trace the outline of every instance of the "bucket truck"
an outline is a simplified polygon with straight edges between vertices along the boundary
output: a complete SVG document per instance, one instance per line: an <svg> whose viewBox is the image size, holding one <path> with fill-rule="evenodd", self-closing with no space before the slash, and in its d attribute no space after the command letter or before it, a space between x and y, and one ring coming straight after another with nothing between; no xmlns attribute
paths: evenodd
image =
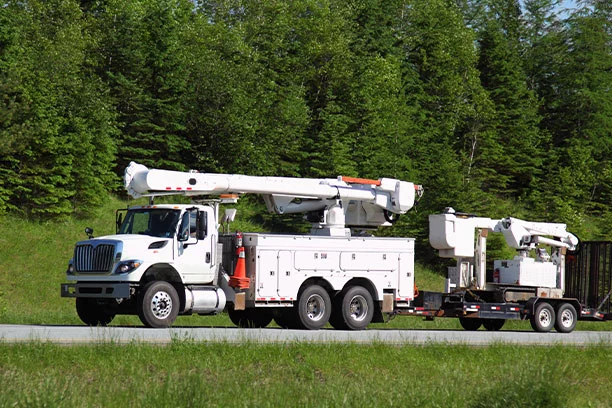
<svg viewBox="0 0 612 408"><path fill-rule="evenodd" d="M66 273L68 282L61 285L61 296L75 298L77 315L86 325L107 325L118 314L138 315L143 324L149 327L169 327L179 315L211 315L227 310L232 321L241 327L264 327L274 319L281 327L319 329L329 322L335 328L356 330L363 329L372 321L383 321L383 314L409 306L414 297L414 240L410 238L383 238L352 235L351 231L391 225L399 216L411 209L423 192L422 187L413 183L387 178L369 180L352 178L318 179L212 174L151 169L132 162L124 173L125 188L133 198L150 197L149 205L134 206L117 215L117 234L106 236L88 239L77 243ZM220 219L219 208L222 203L235 202L237 194L261 194L269 211L280 214L304 213L313 226L310 235L284 235L260 233L225 234L220 227L222 223L233 219L235 212L229 211ZM192 197L207 197L192 204L154 204L153 197L176 194Z"/></svg>
<svg viewBox="0 0 612 408"><path fill-rule="evenodd" d="M444 293L430 292L421 292L411 308L397 313L430 317L457 317L465 330L476 330L483 325L488 330L499 330L507 319L529 320L533 329L540 332L550 331L553 327L559 332L571 332L579 319L599 318L603 321L603 315L587 306L571 293L566 293L566 253L577 249L579 242L576 236L566 230L566 224L554 223L532 222L510 217L498 220L456 212L450 207L441 214L429 215L429 242L438 251L440 257L456 259L456 265L449 268ZM501 233L509 246L517 250L517 255L511 260L494 260L492 274L486 272L486 244L489 233ZM552 249L550 255L546 248Z"/></svg>

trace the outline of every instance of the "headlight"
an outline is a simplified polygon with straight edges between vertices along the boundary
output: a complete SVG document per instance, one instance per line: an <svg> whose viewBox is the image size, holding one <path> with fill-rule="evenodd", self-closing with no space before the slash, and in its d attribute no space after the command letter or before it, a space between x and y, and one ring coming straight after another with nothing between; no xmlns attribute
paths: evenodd
<svg viewBox="0 0 612 408"><path fill-rule="evenodd" d="M138 268L143 262L140 260L130 260L128 261L123 261L117 265L116 269L115 270L115 274L125 274L130 272Z"/></svg>
<svg viewBox="0 0 612 408"><path fill-rule="evenodd" d="M74 265L73 264L73 260L70 260L68 266L66 273L68 275L74 275L75 271Z"/></svg>

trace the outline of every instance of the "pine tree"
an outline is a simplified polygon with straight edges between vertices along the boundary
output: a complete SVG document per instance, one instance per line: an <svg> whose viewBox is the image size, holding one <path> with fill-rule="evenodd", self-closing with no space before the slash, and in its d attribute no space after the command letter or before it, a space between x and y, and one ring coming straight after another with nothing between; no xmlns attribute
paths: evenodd
<svg viewBox="0 0 612 408"><path fill-rule="evenodd" d="M191 17L193 4L186 0L142 0L131 2L109 0L102 3L95 13L95 31L102 37L97 61L98 73L108 82L121 125L118 141L117 171L121 173L126 165L133 160L149 166L178 169L184 169L183 156L189 148L185 134L185 118L181 103L181 98L185 90L188 73L182 64L180 52L183 46L182 32Z"/></svg>
<svg viewBox="0 0 612 408"><path fill-rule="evenodd" d="M112 125L108 125L110 117L103 112L108 108L97 82L86 75L83 65L89 38L85 35L81 11L76 2L68 0L38 1L33 0L26 2L10 2L0 10L4 38L0 58L0 75L3 79L1 100L4 106L0 132L4 147L0 154L0 166L5 185L0 190L1 199L0 206L20 212L29 217L38 219L64 216L72 212L77 204L83 212L100 203L100 196L92 196L91 192L104 192L113 158ZM81 160L92 157L94 164Z"/></svg>
<svg viewBox="0 0 612 408"><path fill-rule="evenodd" d="M482 83L494 104L495 115L490 124L493 132L480 151L485 187L501 196L511 198L520 198L533 191L537 186L537 180L542 173L543 160L548 150L546 136L539 129L540 118L538 113L539 103L533 91L528 88L528 81L522 59L522 31L520 6L517 0L502 0L494 3L492 13L479 35L479 46L480 56L478 66Z"/></svg>

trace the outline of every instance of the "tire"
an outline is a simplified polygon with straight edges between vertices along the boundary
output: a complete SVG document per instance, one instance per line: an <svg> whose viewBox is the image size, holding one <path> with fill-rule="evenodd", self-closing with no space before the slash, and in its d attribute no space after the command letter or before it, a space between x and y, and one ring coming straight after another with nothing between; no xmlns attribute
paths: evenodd
<svg viewBox="0 0 612 408"><path fill-rule="evenodd" d="M178 315L180 304L177 292L173 285L164 281L154 281L146 284L142 289L139 295L137 308L139 318L145 326L152 328L166 328L171 326Z"/></svg>
<svg viewBox="0 0 612 408"><path fill-rule="evenodd" d="M505 319L483 319L482 324L484 328L488 331L498 331L503 327L505 323Z"/></svg>
<svg viewBox="0 0 612 408"><path fill-rule="evenodd" d="M337 330L346 330L349 328L344 321L342 313L342 308L343 292L338 292L334 297L332 301L332 309L330 317L329 322L332 327Z"/></svg>
<svg viewBox="0 0 612 408"><path fill-rule="evenodd" d="M115 316L114 314L106 312L96 299L88 298L76 298L76 310L79 317L83 323L89 326L106 326L112 321Z"/></svg>
<svg viewBox="0 0 612 408"><path fill-rule="evenodd" d="M288 308L283 308L279 309L274 312L274 320L276 324L280 327L284 329L292 329L297 328L296 321L295 309L292 307Z"/></svg>
<svg viewBox="0 0 612 408"><path fill-rule="evenodd" d="M262 328L267 326L272 320L272 316L269 312L261 310L253 309L239 310L235 310L232 308L228 308L228 314L231 320L237 327L244 328Z"/></svg>
<svg viewBox="0 0 612 408"><path fill-rule="evenodd" d="M536 305L535 310L533 314L530 318L530 322L532 327L534 331L541 332L547 332L551 331L555 324L555 312L553 308L549 303L545 302L541 302Z"/></svg>
<svg viewBox="0 0 612 408"><path fill-rule="evenodd" d="M363 287L359 286L353 286L348 289L342 298L340 313L341 313L342 321L348 330L363 330L369 325L372 320L374 312L374 303L371 295L369 291Z"/></svg>
<svg viewBox="0 0 612 408"><path fill-rule="evenodd" d="M460 325L461 325L464 330L469 331L475 331L479 329L482 325L483 323L483 319L477 318L459 318Z"/></svg>
<svg viewBox="0 0 612 408"><path fill-rule="evenodd" d="M296 316L297 322L303 329L312 330L317 330L323 327L329 320L332 308L330 296L324 288L318 285L310 285L303 290L298 299Z"/></svg>
<svg viewBox="0 0 612 408"><path fill-rule="evenodd" d="M556 312L555 327L556 331L562 333L569 333L574 330L578 319L578 315L576 310L572 304L568 303L562 303L558 308Z"/></svg>

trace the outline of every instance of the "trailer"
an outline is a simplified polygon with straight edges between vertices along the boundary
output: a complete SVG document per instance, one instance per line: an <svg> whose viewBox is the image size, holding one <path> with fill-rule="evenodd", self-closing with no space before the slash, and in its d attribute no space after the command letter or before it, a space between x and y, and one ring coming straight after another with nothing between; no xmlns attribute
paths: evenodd
<svg viewBox="0 0 612 408"><path fill-rule="evenodd" d="M610 320L610 296L612 292L612 243L596 242L579 242L575 236L567 231L565 224L528 222L514 218L495 220L457 212L448 207L443 213L430 216L430 242L442 258L456 258L456 265L449 268L444 292L421 291L408 309L397 310L396 314L426 317L430 319L438 317L458 318L462 327L467 330L478 330L481 326L488 330L501 330L506 320L529 320L534 331L547 332L554 328L557 332L566 333L573 331L578 320ZM486 240L490 232L501 232L509 245L517 250L517 255L511 260L495 260L491 271L487 271Z"/></svg>

